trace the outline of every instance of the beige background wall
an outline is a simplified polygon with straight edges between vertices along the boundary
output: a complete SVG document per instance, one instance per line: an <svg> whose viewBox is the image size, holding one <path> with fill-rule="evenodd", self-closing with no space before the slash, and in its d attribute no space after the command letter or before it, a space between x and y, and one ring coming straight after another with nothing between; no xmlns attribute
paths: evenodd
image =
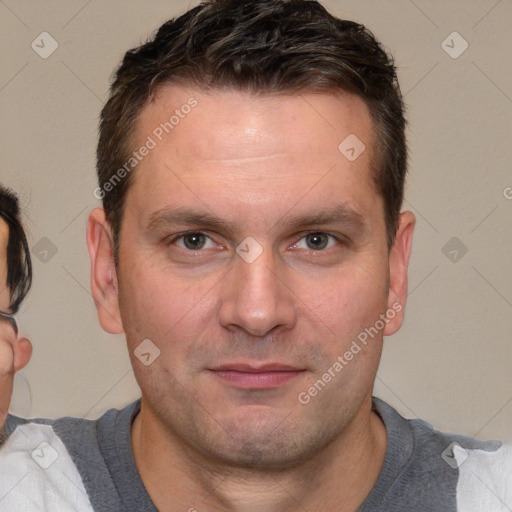
<svg viewBox="0 0 512 512"><path fill-rule="evenodd" d="M406 206L417 214L418 222L410 273L410 291L406 323L401 332L387 340L375 393L393 404L405 415L423 417L442 429L486 438L497 437L512 440L512 61L512 3L508 0L346 0L331 0L324 3L337 15L366 23L395 56L408 110L411 163ZM109 336L100 329L89 290L89 266L84 233L88 211L97 204L92 192L95 187L94 158L98 113L106 97L109 76L126 50L140 43L165 20L187 9L188 1L82 0L0 0L1 64L0 68L1 148L0 181L20 191L33 251L35 278L33 290L19 317L22 330L29 334L35 346L32 364L17 378L14 411L20 414L54 416L67 414L94 417L112 406L121 406L138 396L122 337ZM47 31L59 45L55 52L44 59L30 47L34 39L40 54L52 49L49 37L38 35ZM454 245L445 246L455 236Z"/></svg>

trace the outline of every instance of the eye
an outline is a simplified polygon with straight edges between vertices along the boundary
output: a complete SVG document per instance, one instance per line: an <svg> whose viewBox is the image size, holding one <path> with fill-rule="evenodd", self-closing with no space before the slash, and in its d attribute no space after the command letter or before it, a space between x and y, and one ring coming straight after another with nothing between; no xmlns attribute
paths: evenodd
<svg viewBox="0 0 512 512"><path fill-rule="evenodd" d="M187 250L198 251L202 249L206 249L215 247L215 245L210 237L202 233L198 232L191 232L182 235L176 238L173 242L181 248Z"/></svg>
<svg viewBox="0 0 512 512"><path fill-rule="evenodd" d="M339 244L339 240L332 235L326 233L320 232L313 232L315 233L310 233L301 238L295 245L294 247L301 249L306 249L319 251L331 248Z"/></svg>

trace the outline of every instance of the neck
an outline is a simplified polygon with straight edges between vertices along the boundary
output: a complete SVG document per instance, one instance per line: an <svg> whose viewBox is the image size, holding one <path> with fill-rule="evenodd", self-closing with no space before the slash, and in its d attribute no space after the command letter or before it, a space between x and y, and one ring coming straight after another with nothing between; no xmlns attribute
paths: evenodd
<svg viewBox="0 0 512 512"><path fill-rule="evenodd" d="M301 509L343 512L355 511L364 501L376 482L384 460L386 445L386 432L382 421L371 409L371 397L369 397L351 422L335 440L312 458L288 469L276 471L255 470L228 466L216 460L212 460L174 436L158 420L143 400L141 410L132 427L132 445L137 466L146 489L160 512L172 512L185 510L203 512L231 511L236 512L290 512L296 510L299 504Z"/></svg>

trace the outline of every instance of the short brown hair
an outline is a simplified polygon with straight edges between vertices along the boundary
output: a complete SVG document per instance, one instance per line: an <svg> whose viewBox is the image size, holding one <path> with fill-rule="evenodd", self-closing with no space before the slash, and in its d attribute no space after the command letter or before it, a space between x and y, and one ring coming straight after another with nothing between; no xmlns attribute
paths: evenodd
<svg viewBox="0 0 512 512"><path fill-rule="evenodd" d="M131 141L140 112L153 98L159 86L170 83L182 83L204 89L212 88L241 90L261 94L350 91L365 101L373 118L377 142L377 158L373 165L373 180L384 201L388 245L393 243L402 202L407 164L404 107L393 62L370 31L361 24L333 17L315 0L210 0L163 24L151 41L127 52L114 77L109 99L101 113L97 161L99 188L107 218L112 228L117 253L118 241L125 198L134 173L122 172L126 179L118 180L112 187L112 180L129 158Z"/></svg>

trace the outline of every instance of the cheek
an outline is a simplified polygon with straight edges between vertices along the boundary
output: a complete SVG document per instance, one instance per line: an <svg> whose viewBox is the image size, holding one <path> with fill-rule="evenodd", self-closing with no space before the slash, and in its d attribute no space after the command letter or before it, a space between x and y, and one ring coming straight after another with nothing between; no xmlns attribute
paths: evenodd
<svg viewBox="0 0 512 512"><path fill-rule="evenodd" d="M163 352L172 345L173 349L187 345L187 339L194 339L213 315L214 291L208 280L184 280L147 260L142 259L126 267L127 272L123 273L120 280L120 302L122 319L129 345L133 348L144 339L150 338Z"/></svg>
<svg viewBox="0 0 512 512"><path fill-rule="evenodd" d="M376 264L372 265L366 265L348 266L321 278L311 279L303 279L297 294L304 305L304 314L310 317L313 325L321 323L327 331L331 332L331 338L336 337L336 342L345 343L353 339L363 330L373 325L381 314L385 312L387 303L387 280L385 266Z"/></svg>
<svg viewBox="0 0 512 512"><path fill-rule="evenodd" d="M364 398L373 385L381 355L384 323L381 318L387 307L387 281L384 265L376 265L348 269L338 272L323 283L317 280L303 286L305 307L303 313L307 318L305 328L319 329L316 337L321 340L323 365L312 375L303 389L306 393L313 392L315 397L317 410L324 410L336 408L338 412ZM329 383L326 392L318 392L318 379Z"/></svg>

